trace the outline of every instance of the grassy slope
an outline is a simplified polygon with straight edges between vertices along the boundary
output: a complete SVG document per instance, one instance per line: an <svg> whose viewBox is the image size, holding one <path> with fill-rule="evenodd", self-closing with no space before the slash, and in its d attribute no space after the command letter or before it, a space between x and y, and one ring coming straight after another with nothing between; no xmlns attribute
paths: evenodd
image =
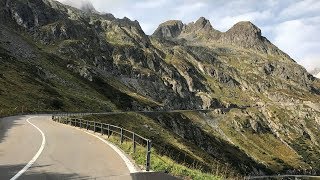
<svg viewBox="0 0 320 180"><path fill-rule="evenodd" d="M196 180L210 179L212 180L219 179L223 179L222 173L219 174L221 175L214 175L211 173L205 173L200 170L199 169L196 165L180 164L178 163L168 156L159 154L155 149L152 149L151 156L151 169L154 171L167 172L177 177L180 177L184 179L188 179L190 178ZM111 136L108 140L115 144L121 148L128 154L129 154L134 161L138 165L143 169L145 165L146 154L146 150L145 147L138 145L136 148L136 152L134 153L133 154L132 143L131 141L124 141L121 145L120 142L120 137L115 136ZM225 172L223 173L227 174L229 173Z"/></svg>
<svg viewBox="0 0 320 180"><path fill-rule="evenodd" d="M152 139L154 145L153 147L156 154L162 157L168 158L175 162L192 168L196 167L202 171L225 177L226 176L236 176L235 174L239 173L247 174L235 164L250 164L254 167L262 166L258 164L252 164L252 157L256 162L260 162L273 173L285 173L289 170L296 169L308 169L313 162L313 167L317 167L316 154L318 150L310 147L311 141L301 137L297 136L297 140L288 145L277 137L263 124L266 129L256 133L248 124L250 119L254 119L247 114L253 113L258 116L264 116L255 108L250 108L244 111L242 110L233 110L224 114L220 114L210 111L206 113L193 111L165 113L129 113L114 115L97 115L85 118L102 122L118 125ZM198 142L211 145L219 150L213 155L200 148L204 145ZM175 174L174 170L169 166L160 166L155 170L168 171ZM189 136L197 131L198 126L203 131L195 137ZM204 138L203 132L211 137L209 141ZM225 169L228 169L228 173L224 173ZM248 128L240 128L236 126L246 127ZM226 167L225 163L229 164Z"/></svg>
<svg viewBox="0 0 320 180"><path fill-rule="evenodd" d="M157 157L153 160L158 162L158 158L165 159L166 163L156 162L153 165L154 170L167 171L175 175L188 175L194 171L182 172L176 172L179 171L178 167L171 166L171 162L182 165L191 169L197 169L202 172L211 174L216 176L237 178L241 174L247 174L240 166L241 162L256 167L261 166L253 163L249 156L244 154L237 148L231 145L214 133L209 126L203 127L203 119L201 123L195 118L189 118L185 115L199 115L195 112L183 113L140 113L128 112L128 113L113 115L96 115L84 118L87 119L108 123L120 126L137 133L152 140L154 151ZM203 141L202 143L206 144L206 141L216 149L214 154L210 154L200 147L200 145L193 138L183 137L176 132L179 128L183 129L184 128L179 126L182 124L188 124L189 128L194 129L196 133L200 130L196 127L200 127L204 130L200 136L207 138L211 135L211 139L204 140L204 139L197 141ZM167 119L168 121L160 123L159 118ZM174 125L177 129L168 125L171 120ZM194 134L190 130L186 129L187 133ZM137 157L139 162L141 157ZM192 122L194 127L190 126Z"/></svg>
<svg viewBox="0 0 320 180"><path fill-rule="evenodd" d="M20 112L47 111L57 111L61 110L70 111L78 111L109 110L116 108L109 100L94 89L90 87L86 81L69 71L63 68L59 58L45 54L41 56L43 62L38 61L39 65L35 65L36 63L25 61L19 61L15 58L9 55L10 54L0 47L1 65L0 91L1 93L0 100L1 114ZM45 72L41 70L45 68ZM49 64L50 61L54 63Z"/></svg>

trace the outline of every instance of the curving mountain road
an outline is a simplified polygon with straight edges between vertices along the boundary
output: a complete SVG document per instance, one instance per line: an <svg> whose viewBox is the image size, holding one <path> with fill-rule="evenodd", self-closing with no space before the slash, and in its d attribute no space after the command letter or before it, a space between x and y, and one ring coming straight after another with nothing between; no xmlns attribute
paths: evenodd
<svg viewBox="0 0 320 180"><path fill-rule="evenodd" d="M17 116L0 119L0 180L13 179L31 179L29 180L43 179L47 180L52 179L126 179L131 179L130 172L122 158L110 147L98 139L83 132L52 121L50 120L51 116Z"/></svg>

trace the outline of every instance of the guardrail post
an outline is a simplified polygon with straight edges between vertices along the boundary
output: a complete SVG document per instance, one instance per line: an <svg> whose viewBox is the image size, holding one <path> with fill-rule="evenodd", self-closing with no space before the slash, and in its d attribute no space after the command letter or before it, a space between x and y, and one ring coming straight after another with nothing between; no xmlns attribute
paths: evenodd
<svg viewBox="0 0 320 180"><path fill-rule="evenodd" d="M123 128L121 128L120 140L120 144L124 143L123 142Z"/></svg>
<svg viewBox="0 0 320 180"><path fill-rule="evenodd" d="M132 137L133 141L133 153L137 152L136 151L136 146L135 137L135 133L133 131L133 139Z"/></svg>
<svg viewBox="0 0 320 180"><path fill-rule="evenodd" d="M79 126L81 130L82 126L82 119L79 119L80 123L80 126Z"/></svg>
<svg viewBox="0 0 320 180"><path fill-rule="evenodd" d="M108 129L107 127L108 135L108 139L110 136L110 125L108 123Z"/></svg>
<svg viewBox="0 0 320 180"><path fill-rule="evenodd" d="M89 124L87 120L86 122L86 128L88 131L89 128Z"/></svg>
<svg viewBox="0 0 320 180"><path fill-rule="evenodd" d="M99 123L101 124L100 129L101 127L101 135L103 135L103 123Z"/></svg>
<svg viewBox="0 0 320 180"><path fill-rule="evenodd" d="M146 171L150 171L150 161L151 147L151 141L149 140L147 140L147 146L146 161Z"/></svg>
<svg viewBox="0 0 320 180"><path fill-rule="evenodd" d="M96 132L96 122L94 120L94 126L93 131Z"/></svg>

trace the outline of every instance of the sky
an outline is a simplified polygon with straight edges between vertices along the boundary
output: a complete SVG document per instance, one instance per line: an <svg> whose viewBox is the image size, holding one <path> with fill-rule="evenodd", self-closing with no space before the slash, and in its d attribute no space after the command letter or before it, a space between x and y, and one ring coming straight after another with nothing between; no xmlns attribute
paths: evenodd
<svg viewBox="0 0 320 180"><path fill-rule="evenodd" d="M132 20L138 20L142 28L146 34L152 34L159 24L168 20L181 20L185 23L193 22L202 16L209 19L214 28L221 31L226 31L239 21L250 21L260 28L263 36L267 37L270 41L292 57L296 61L310 71L317 67L320 68L320 0L314 0L227 0L229 1L221 0L58 0L61 2L78 8L87 1L90 1L97 11L105 13L110 13L119 18L127 17Z"/></svg>

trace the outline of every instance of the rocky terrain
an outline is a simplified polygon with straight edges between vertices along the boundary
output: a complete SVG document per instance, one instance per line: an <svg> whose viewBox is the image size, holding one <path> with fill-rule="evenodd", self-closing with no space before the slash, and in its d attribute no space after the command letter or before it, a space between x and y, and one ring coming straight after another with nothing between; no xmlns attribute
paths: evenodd
<svg viewBox="0 0 320 180"><path fill-rule="evenodd" d="M205 109L209 111L165 115L147 116L192 145L196 149L186 152L192 154L197 150L207 152L202 157L210 157L218 163L231 164L230 168L241 174L288 173L298 172L319 173L320 167L319 157L320 153L320 80L314 77L287 55L261 35L261 30L250 22L239 22L225 32L217 31L206 18L201 17L195 22L184 24L178 20L172 20L162 23L151 36L145 34L137 21L133 21L127 18L119 19L110 14L100 14L88 5L81 10L64 5L52 0L2 0L0 12L0 107L3 114L18 111L83 111L152 110L156 111L171 110L194 110ZM231 148L235 151L224 151Z"/></svg>

